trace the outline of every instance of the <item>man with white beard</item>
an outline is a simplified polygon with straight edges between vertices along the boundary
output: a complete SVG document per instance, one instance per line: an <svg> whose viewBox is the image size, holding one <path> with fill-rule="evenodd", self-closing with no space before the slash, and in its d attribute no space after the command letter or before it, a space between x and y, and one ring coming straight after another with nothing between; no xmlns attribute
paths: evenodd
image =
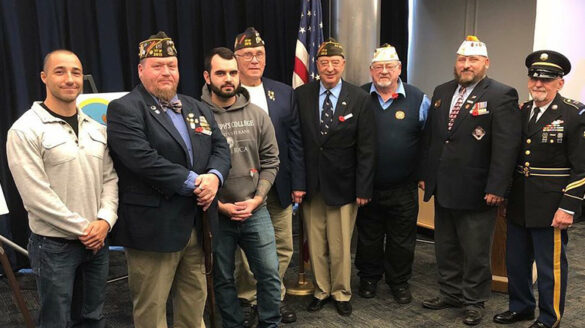
<svg viewBox="0 0 585 328"><path fill-rule="evenodd" d="M533 319L536 305L532 287L532 268L535 260L538 273L539 316L530 328L558 327L563 314L567 285L568 267L566 253L568 238L568 228L572 225L574 217L579 217L585 189L585 105L574 100L562 97L559 93L565 83L563 78L572 69L569 60L562 54L549 50L539 50L528 55L525 63L528 69L528 89L533 100L522 104L522 144L512 185L507 212L507 237L506 258L508 278L509 309L493 318L494 322L504 324Z"/></svg>

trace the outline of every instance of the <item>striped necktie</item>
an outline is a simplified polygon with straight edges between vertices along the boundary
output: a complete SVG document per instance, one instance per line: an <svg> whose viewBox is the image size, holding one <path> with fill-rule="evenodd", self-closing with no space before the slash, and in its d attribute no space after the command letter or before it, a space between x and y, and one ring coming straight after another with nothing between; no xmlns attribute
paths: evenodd
<svg viewBox="0 0 585 328"><path fill-rule="evenodd" d="M449 132L452 128L455 120L460 111L460 109L463 103L463 99L466 89L465 87L460 87L457 100L456 101L451 111L449 117L448 128Z"/></svg>

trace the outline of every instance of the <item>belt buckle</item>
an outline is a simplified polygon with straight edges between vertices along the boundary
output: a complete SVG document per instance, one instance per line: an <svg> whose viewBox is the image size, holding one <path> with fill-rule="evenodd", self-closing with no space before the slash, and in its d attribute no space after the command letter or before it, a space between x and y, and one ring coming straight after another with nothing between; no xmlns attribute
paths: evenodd
<svg viewBox="0 0 585 328"><path fill-rule="evenodd" d="M525 177L529 177L530 175L530 168L525 166L523 169L523 173Z"/></svg>

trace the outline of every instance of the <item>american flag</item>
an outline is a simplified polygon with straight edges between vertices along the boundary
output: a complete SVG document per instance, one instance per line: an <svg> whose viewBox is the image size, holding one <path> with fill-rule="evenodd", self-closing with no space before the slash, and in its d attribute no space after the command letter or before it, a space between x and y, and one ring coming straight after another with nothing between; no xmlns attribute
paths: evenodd
<svg viewBox="0 0 585 328"><path fill-rule="evenodd" d="M320 44L324 41L323 34L322 12L321 7L321 0L301 0L301 14L297 41L295 53L295 61L292 82L293 89L297 87L318 78L318 74L316 69L315 58Z"/></svg>

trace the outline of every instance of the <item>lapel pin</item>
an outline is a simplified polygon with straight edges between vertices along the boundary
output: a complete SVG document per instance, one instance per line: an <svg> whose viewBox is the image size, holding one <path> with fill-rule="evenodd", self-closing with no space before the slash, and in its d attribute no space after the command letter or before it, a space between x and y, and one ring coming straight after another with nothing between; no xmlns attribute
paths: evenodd
<svg viewBox="0 0 585 328"><path fill-rule="evenodd" d="M395 114L395 118L399 120L401 120L405 118L405 112L401 110L398 110Z"/></svg>
<svg viewBox="0 0 585 328"><path fill-rule="evenodd" d="M434 106L436 108L440 107L441 103L441 99L439 99L435 101Z"/></svg>
<svg viewBox="0 0 585 328"><path fill-rule="evenodd" d="M342 105L345 106L348 104L344 101L342 101Z"/></svg>
<svg viewBox="0 0 585 328"><path fill-rule="evenodd" d="M268 98L273 101L275 101L275 95L274 91L270 90L268 90L267 93Z"/></svg>
<svg viewBox="0 0 585 328"><path fill-rule="evenodd" d="M469 109L470 108L470 104L466 104L465 107L465 109Z"/></svg>
<svg viewBox="0 0 585 328"><path fill-rule="evenodd" d="M470 98L474 99L478 96L474 95Z"/></svg>
<svg viewBox="0 0 585 328"><path fill-rule="evenodd" d="M160 114L160 112L157 108L154 112L157 114Z"/></svg>
<svg viewBox="0 0 585 328"><path fill-rule="evenodd" d="M553 104L551 108L553 109L551 110L557 110L558 108L559 107L555 104L554 105Z"/></svg>

